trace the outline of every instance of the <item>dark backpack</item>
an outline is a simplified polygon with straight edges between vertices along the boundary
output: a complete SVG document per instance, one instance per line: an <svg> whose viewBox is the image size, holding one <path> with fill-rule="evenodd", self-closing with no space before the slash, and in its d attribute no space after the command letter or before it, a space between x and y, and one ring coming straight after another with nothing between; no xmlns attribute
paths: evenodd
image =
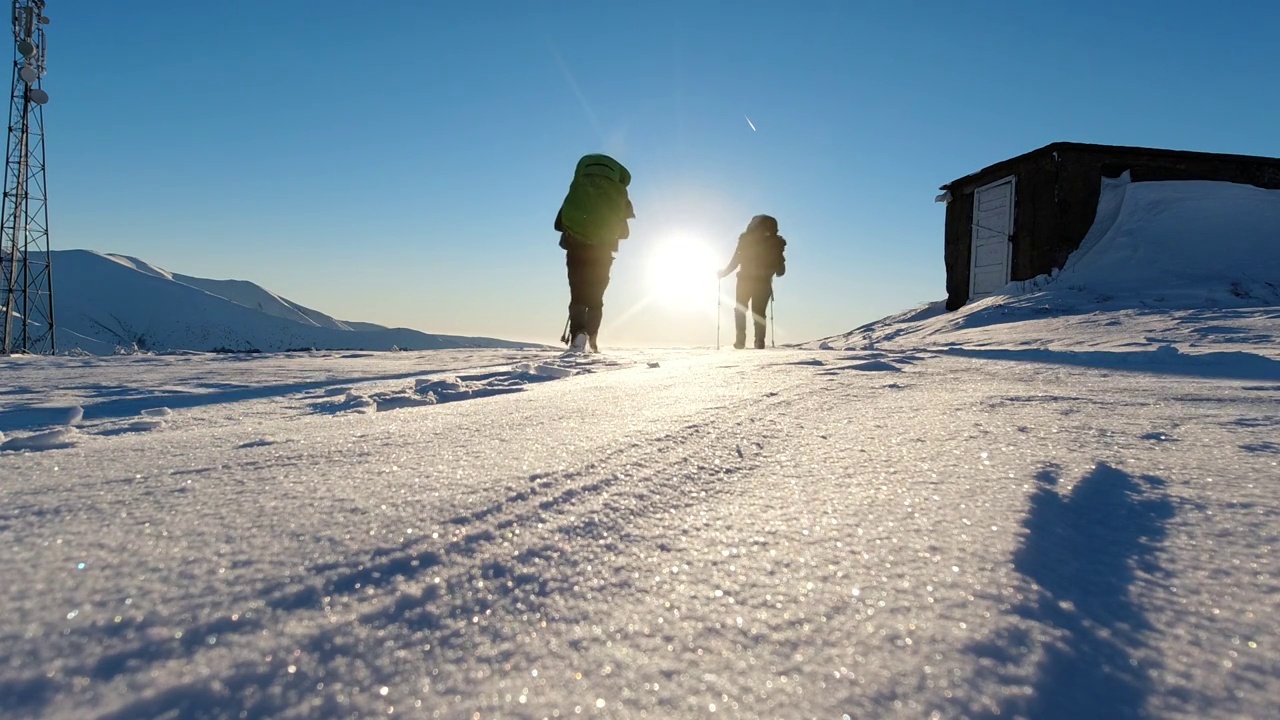
<svg viewBox="0 0 1280 720"><path fill-rule="evenodd" d="M778 220L774 217L764 213L753 217L749 222L748 226L741 239L754 238L755 241L744 248L743 264L758 274L782 276L786 273L785 262L785 249L787 242L778 232Z"/></svg>
<svg viewBox="0 0 1280 720"><path fill-rule="evenodd" d="M746 232L750 234L773 235L778 235L778 224L777 219L772 216L765 214L761 214L753 217L749 222Z"/></svg>

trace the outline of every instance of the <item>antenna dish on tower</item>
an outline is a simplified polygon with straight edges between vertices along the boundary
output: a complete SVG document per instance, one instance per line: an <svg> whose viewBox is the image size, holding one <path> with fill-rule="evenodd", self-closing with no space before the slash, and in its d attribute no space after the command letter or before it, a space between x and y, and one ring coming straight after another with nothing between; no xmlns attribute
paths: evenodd
<svg viewBox="0 0 1280 720"><path fill-rule="evenodd" d="M47 92L38 88L29 88L28 95L31 101L39 105L45 105L49 100L49 96Z"/></svg>
<svg viewBox="0 0 1280 720"><path fill-rule="evenodd" d="M40 19L40 23L46 25L50 24L50 19L46 16L41 16Z"/></svg>
<svg viewBox="0 0 1280 720"><path fill-rule="evenodd" d="M37 79L38 75L36 71L33 67L27 65L20 68L19 75L24 82L29 84L34 82Z"/></svg>
<svg viewBox="0 0 1280 720"><path fill-rule="evenodd" d="M36 52L36 46L30 40L24 39L17 43L17 49L20 54L27 58L30 58L34 56Z"/></svg>

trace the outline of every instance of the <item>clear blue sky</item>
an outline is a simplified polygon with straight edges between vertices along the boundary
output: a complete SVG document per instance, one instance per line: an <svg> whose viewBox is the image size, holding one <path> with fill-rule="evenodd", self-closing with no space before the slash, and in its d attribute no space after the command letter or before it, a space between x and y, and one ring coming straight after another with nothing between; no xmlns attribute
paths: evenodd
<svg viewBox="0 0 1280 720"><path fill-rule="evenodd" d="M1279 3L1127 0L942 2L779 1L511 2L247 0L50 0L47 129L53 246L132 254L178 273L252 280L297 302L343 318L443 332L554 342L566 318L567 282L552 222L580 154L606 150L631 168L636 219L613 269L602 344L709 344L715 340L715 275L699 270L684 307L645 301L656 287L650 261L667 242L702 244L723 263L751 214L773 213L789 241L789 273L776 283L779 342L813 340L944 295L943 206L932 201L940 184L999 160L1059 139L1280 156Z"/></svg>

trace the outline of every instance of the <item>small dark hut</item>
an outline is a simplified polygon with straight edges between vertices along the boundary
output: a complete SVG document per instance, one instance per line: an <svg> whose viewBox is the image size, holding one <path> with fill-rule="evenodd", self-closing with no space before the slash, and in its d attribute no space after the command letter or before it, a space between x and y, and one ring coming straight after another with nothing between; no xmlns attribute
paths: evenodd
<svg viewBox="0 0 1280 720"><path fill-rule="evenodd" d="M992 294L1011 281L1028 279L1062 268L1070 253L1076 249L1094 222L1103 177L1116 178L1129 171L1132 182L1172 180L1209 180L1249 184L1268 189L1280 189L1280 159L1275 158L1118 146L1057 142L995 164L944 185L937 200L947 202L944 253L947 277L948 311Z"/></svg>

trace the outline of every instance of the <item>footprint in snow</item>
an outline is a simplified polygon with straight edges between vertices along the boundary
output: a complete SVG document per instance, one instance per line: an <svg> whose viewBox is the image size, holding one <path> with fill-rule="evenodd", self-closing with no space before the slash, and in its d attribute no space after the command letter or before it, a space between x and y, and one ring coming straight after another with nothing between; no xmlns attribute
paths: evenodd
<svg viewBox="0 0 1280 720"><path fill-rule="evenodd" d="M78 432L74 427L65 426L50 430L25 436L13 437L6 440L0 433L0 451L40 451L72 447Z"/></svg>
<svg viewBox="0 0 1280 720"><path fill-rule="evenodd" d="M838 374L842 371L846 371L851 370L863 372L903 372L903 369L890 362L882 360L873 360L831 369L822 373L831 375Z"/></svg>
<svg viewBox="0 0 1280 720"><path fill-rule="evenodd" d="M94 434L104 437L147 432L159 429L165 425L164 420L157 418L143 418L128 422L128 423L98 431Z"/></svg>

